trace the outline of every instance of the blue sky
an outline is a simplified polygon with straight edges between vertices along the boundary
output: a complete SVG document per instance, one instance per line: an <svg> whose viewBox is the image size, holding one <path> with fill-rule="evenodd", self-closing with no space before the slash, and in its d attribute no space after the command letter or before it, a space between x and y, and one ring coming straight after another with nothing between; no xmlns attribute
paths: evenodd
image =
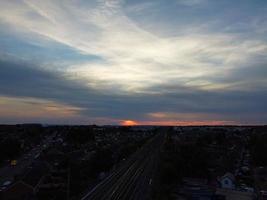
<svg viewBox="0 0 267 200"><path fill-rule="evenodd" d="M204 0L135 0L55 1L27 0L15 1L1 0L0 8L0 123L23 123L27 122L79 124L122 124L129 119L138 124L260 124L266 124L267 118L267 78L267 2L263 0L226 0L222 1Z"/></svg>

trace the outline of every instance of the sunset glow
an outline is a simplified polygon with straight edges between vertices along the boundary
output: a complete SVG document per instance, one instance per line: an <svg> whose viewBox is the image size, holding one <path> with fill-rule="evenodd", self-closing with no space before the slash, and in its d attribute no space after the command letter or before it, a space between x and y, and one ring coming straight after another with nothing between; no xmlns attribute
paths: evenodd
<svg viewBox="0 0 267 200"><path fill-rule="evenodd" d="M216 121L212 120L200 121L191 121L193 120L185 121L176 121L172 120L168 121L141 121L125 120L126 121L122 121L120 124L124 126L134 126L138 125L143 126L147 125L154 126L202 126L209 125L214 126L229 125L233 125L237 123L233 121ZM237 125L239 125L238 123Z"/></svg>
<svg viewBox="0 0 267 200"><path fill-rule="evenodd" d="M122 121L121 125L126 126L133 126L138 125L138 123L132 120L124 120L126 121Z"/></svg>
<svg viewBox="0 0 267 200"><path fill-rule="evenodd" d="M30 121L37 121L41 123L74 123L124 125L192 125L263 124L267 123L267 56L267 0L226 0L222 1L204 0L90 0L62 1L48 0L0 0L0 123L22 123Z"/></svg>

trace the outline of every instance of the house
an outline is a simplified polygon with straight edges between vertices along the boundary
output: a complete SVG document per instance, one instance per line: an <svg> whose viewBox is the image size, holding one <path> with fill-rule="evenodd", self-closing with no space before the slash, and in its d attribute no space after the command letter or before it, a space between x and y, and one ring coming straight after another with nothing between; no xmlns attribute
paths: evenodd
<svg viewBox="0 0 267 200"><path fill-rule="evenodd" d="M214 194L215 192L213 188L206 184L209 182L205 179L188 178L184 178L183 181L183 186L178 188L175 190L173 192L172 196L176 199L185 199L204 200L213 200Z"/></svg>
<svg viewBox="0 0 267 200"><path fill-rule="evenodd" d="M219 183L220 181L221 188L226 189L233 189L231 190L235 189L235 183L236 181L234 175L231 173L226 173L225 175L220 178L219 179Z"/></svg>
<svg viewBox="0 0 267 200"><path fill-rule="evenodd" d="M49 171L50 170L46 162L45 162L38 161L33 163L31 167L22 178L2 191L2 199L7 200L26 200L33 199L35 194L37 193L39 184L40 184L43 178Z"/></svg>
<svg viewBox="0 0 267 200"><path fill-rule="evenodd" d="M232 200L251 200L255 199L255 194L250 192L246 192L234 190L229 189L217 188L216 193L217 196L224 197L219 199Z"/></svg>
<svg viewBox="0 0 267 200"><path fill-rule="evenodd" d="M31 186L27 184L22 181L19 181L13 184L2 192L1 197L1 199L6 200L28 200L32 198L34 194L34 188Z"/></svg>
<svg viewBox="0 0 267 200"><path fill-rule="evenodd" d="M262 190L261 192L260 190L259 196L259 200L267 200L267 191Z"/></svg>

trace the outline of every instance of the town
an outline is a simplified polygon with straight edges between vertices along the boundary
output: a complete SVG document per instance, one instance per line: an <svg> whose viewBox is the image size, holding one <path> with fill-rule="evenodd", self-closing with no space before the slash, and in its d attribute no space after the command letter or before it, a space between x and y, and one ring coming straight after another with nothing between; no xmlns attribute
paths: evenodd
<svg viewBox="0 0 267 200"><path fill-rule="evenodd" d="M49 199L53 200L65 199L69 200L83 199L138 199L203 200L262 200L267 199L267 126L175 126L171 127L141 126L99 126L95 125L87 126L52 126L36 124L23 124L19 125L0 125L0 199L4 200L29 199L44 200Z"/></svg>

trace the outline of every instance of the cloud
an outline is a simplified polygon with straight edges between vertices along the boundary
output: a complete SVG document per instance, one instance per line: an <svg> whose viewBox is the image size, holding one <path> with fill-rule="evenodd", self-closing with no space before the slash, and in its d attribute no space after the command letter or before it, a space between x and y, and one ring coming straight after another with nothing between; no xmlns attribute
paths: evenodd
<svg viewBox="0 0 267 200"><path fill-rule="evenodd" d="M171 120L184 121L186 118L188 121L199 121L204 118L214 120L216 115L217 121L230 121L243 122L252 119L255 121L256 116L261 116L262 120L267 119L266 112L267 112L265 103L267 100L267 92L257 91L227 91L215 92L205 91L190 87L183 87L176 85L154 86L148 89L151 93L128 93L123 94L105 93L90 87L83 83L71 79L67 76L57 74L42 70L34 65L1 61L0 64L0 95L8 97L17 98L17 102L21 102L23 98L38 99L42 102L52 102L57 105L55 109L60 110L64 109L68 107L75 109L76 120L71 117L72 121L84 121L96 122L119 123L126 119L138 121L153 122ZM159 121L159 113L163 116ZM34 113L36 107L32 107ZM65 105L63 109L60 105Z"/></svg>
<svg viewBox="0 0 267 200"><path fill-rule="evenodd" d="M188 6L193 6L205 3L208 1L206 0L177 0L178 3L181 4Z"/></svg>
<svg viewBox="0 0 267 200"><path fill-rule="evenodd" d="M0 119L3 124L3 121L8 122L15 122L12 120L17 120L21 122L31 122L53 121L62 121L74 119L74 120L79 116L80 108L69 106L51 101L44 100L32 98L14 97L10 97L0 96L0 102L1 112Z"/></svg>
<svg viewBox="0 0 267 200"><path fill-rule="evenodd" d="M38 48L33 48L31 44L27 49L29 53L26 60L24 53L12 50L12 46L1 50L6 54L12 54L8 58L0 62L0 93L5 96L17 98L31 98L43 100L72 107L79 108L78 114L86 119L117 123L127 120L137 121L141 120L152 123L158 123L158 118L150 113L168 113L168 121L173 122L170 118L181 120L180 116L200 122L203 117L210 119L216 114L216 122L247 121L263 122L266 118L265 112L266 88L265 68L266 64L267 44L266 40L261 34L265 33L263 28L255 36L253 32L237 32L243 28L233 29L234 24L224 24L231 18L210 21L194 10L195 18L205 19L199 26L191 21L184 23L177 17L175 9L180 8L179 3L189 6L183 13L185 18L189 17L186 13L196 5L208 6L207 1L201 0L176 1L174 8L164 7L169 13L161 13L156 19L164 19L165 14L171 22L171 36L167 34L156 34L152 27L160 30L165 28L158 25L167 22L149 21L146 10L162 5L157 2L143 2L132 7L127 5L127 1L106 0L90 1L64 1L64 3L57 1L27 0L23 1L0 1L0 26L7 29L16 39L24 41L21 48L25 50L26 43L42 46L49 55L45 60L37 57L45 57L43 52L36 54ZM150 25L146 26L126 12L139 13ZM248 29L253 26L256 31L264 22L248 23ZM12 44L12 38L8 41L1 40L1 44ZM60 45L65 51L55 48L54 42ZM222 26L215 31L214 26ZM34 60L30 55L36 55ZM171 116L170 113L179 113ZM183 29L188 24L189 28ZM18 62L13 61L18 58Z"/></svg>
<svg viewBox="0 0 267 200"><path fill-rule="evenodd" d="M26 30L29 34L42 36L43 38L50 39L69 46L82 54L89 55L95 55L101 58L102 62L93 63L91 62L66 65L66 71L75 75L76 79L92 80L102 87L110 89L110 82L122 91L142 91L144 87L148 87L162 83L163 84L179 79L201 79L205 75L205 80L214 84L209 78L221 73L230 73L232 68L241 67L243 63L254 59L255 56L260 55L264 56L267 52L266 43L260 40L254 39L243 39L233 34L212 33L202 32L172 37L160 37L139 27L135 21L124 14L123 10L122 1L99 1L92 6L83 8L82 3L76 2L65 2L64 4L53 1L32 1L28 0L23 4L2 1L2 8L14 7L12 10L12 15L7 14L7 9L2 9L1 20L14 26L19 30ZM185 1L192 4L201 3L198 1ZM33 20L32 14L40 16ZM180 81L179 84L185 85L185 82ZM176 30L178 35L180 30Z"/></svg>

